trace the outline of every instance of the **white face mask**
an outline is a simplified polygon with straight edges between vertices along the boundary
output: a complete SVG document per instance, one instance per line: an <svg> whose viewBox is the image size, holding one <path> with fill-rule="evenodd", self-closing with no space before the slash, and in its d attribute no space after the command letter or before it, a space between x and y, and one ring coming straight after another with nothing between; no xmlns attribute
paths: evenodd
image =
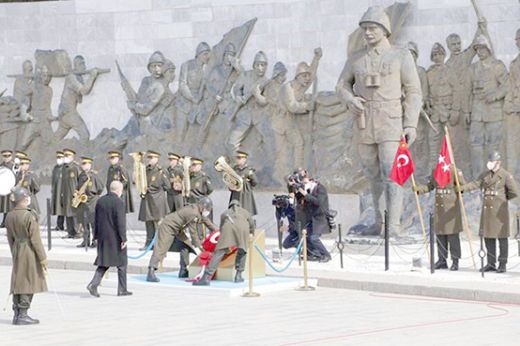
<svg viewBox="0 0 520 346"><path fill-rule="evenodd" d="M68 156L64 157L63 162L67 164L68 164L72 162L72 157Z"/></svg>
<svg viewBox="0 0 520 346"><path fill-rule="evenodd" d="M210 211L206 210L205 209L202 213L203 218L204 217L208 217L210 215Z"/></svg>
<svg viewBox="0 0 520 346"><path fill-rule="evenodd" d="M290 204L294 204L294 198L289 198L289 202Z"/></svg>
<svg viewBox="0 0 520 346"><path fill-rule="evenodd" d="M31 206L31 198L29 195L28 198L27 196L28 206Z"/></svg>
<svg viewBox="0 0 520 346"><path fill-rule="evenodd" d="M17 166L18 165L20 164L20 160L17 156L14 160L14 162Z"/></svg>
<svg viewBox="0 0 520 346"><path fill-rule="evenodd" d="M64 159L62 158L57 158L56 161L57 165L62 165L64 161Z"/></svg>

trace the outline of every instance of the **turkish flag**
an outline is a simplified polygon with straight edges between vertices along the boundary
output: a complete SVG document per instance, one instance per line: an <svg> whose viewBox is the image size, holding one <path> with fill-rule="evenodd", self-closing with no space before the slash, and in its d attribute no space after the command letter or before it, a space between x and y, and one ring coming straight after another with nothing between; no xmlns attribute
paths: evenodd
<svg viewBox="0 0 520 346"><path fill-rule="evenodd" d="M395 157L390 175L390 178L398 184L402 186L414 172L414 163L412 159L411 154L408 148L408 145L404 137L402 137L397 151Z"/></svg>
<svg viewBox="0 0 520 346"><path fill-rule="evenodd" d="M443 143L438 159L438 161L434 171L434 178L439 186L440 188L444 188L448 184L450 183L451 179L451 168L450 170L451 161L447 141L445 136Z"/></svg>

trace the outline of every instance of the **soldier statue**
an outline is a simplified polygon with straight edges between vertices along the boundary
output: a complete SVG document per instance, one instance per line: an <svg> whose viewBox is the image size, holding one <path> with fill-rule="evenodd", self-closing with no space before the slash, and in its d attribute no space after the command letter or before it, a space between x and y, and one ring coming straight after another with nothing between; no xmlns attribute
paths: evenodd
<svg viewBox="0 0 520 346"><path fill-rule="evenodd" d="M504 111L506 119L506 128L507 140L506 144L507 152L507 168L514 176L520 170L518 158L518 154L520 151L520 141L517 140L517 134L520 133L520 54L514 58L510 65L509 74L509 80L508 87L504 102ZM520 29L517 29L515 39L517 48L520 49Z"/></svg>
<svg viewBox="0 0 520 346"><path fill-rule="evenodd" d="M339 96L356 118L355 130L358 137L358 149L365 176L369 179L375 213L375 225L363 231L367 235L379 235L381 231L382 219L380 200L384 197L389 219L389 231L394 235L400 235L400 217L402 212L403 196L402 188L389 178L392 165L402 134L406 136L409 144L414 143L419 113L422 106L421 85L413 59L409 51L392 46L387 38L391 33L390 20L382 7L373 6L366 11L359 23L363 31L367 46L354 54L346 63L338 82L336 89Z"/></svg>
<svg viewBox="0 0 520 346"><path fill-rule="evenodd" d="M26 122L30 119L29 116L32 107L33 87L34 82L33 67L31 60L25 60L22 65L22 74L16 76L13 91L13 95L20 107L20 118L23 122L19 124L16 133L16 148L20 148L22 150L23 143L23 139L28 125Z"/></svg>

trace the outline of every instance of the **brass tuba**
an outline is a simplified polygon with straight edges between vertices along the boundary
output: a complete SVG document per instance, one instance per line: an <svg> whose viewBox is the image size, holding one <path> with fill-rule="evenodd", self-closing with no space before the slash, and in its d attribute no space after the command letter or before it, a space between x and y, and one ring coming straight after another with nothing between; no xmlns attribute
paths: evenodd
<svg viewBox="0 0 520 346"><path fill-rule="evenodd" d="M187 156L184 156L182 160L183 171L182 188L182 196L185 197L189 197L190 195L191 190L190 175L191 157Z"/></svg>
<svg viewBox="0 0 520 346"><path fill-rule="evenodd" d="M217 172L223 172L222 178L225 185L232 191L240 192L243 188L243 178L237 173L235 171L229 164L224 156L220 156L214 163L214 167Z"/></svg>
<svg viewBox="0 0 520 346"><path fill-rule="evenodd" d="M133 180L139 194L142 198L146 194L148 186L147 185L146 166L144 162L145 152L134 152L129 154L133 158L134 162L133 167Z"/></svg>
<svg viewBox="0 0 520 346"><path fill-rule="evenodd" d="M89 175L87 175L87 179L80 188L80 189L74 192L72 200L71 205L73 208L77 208L81 203L86 203L88 199L88 197L85 192L88 185L91 179Z"/></svg>

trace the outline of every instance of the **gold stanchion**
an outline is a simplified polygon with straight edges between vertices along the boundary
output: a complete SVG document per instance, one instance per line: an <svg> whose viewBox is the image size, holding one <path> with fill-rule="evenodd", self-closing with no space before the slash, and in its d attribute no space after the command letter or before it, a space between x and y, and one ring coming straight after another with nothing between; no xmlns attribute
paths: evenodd
<svg viewBox="0 0 520 346"><path fill-rule="evenodd" d="M253 235L250 235L248 249L247 257L248 273L248 291L242 294L242 297L258 297L261 295L258 293L253 291L253 268L252 264L253 248L254 241L253 239Z"/></svg>
<svg viewBox="0 0 520 346"><path fill-rule="evenodd" d="M296 288L296 290L301 291L314 291L316 287L309 286L308 283L308 279L307 258L307 237L306 239L307 234L307 230L303 229L302 231L303 245L302 249L303 253L303 261L304 279L304 283L302 287Z"/></svg>

